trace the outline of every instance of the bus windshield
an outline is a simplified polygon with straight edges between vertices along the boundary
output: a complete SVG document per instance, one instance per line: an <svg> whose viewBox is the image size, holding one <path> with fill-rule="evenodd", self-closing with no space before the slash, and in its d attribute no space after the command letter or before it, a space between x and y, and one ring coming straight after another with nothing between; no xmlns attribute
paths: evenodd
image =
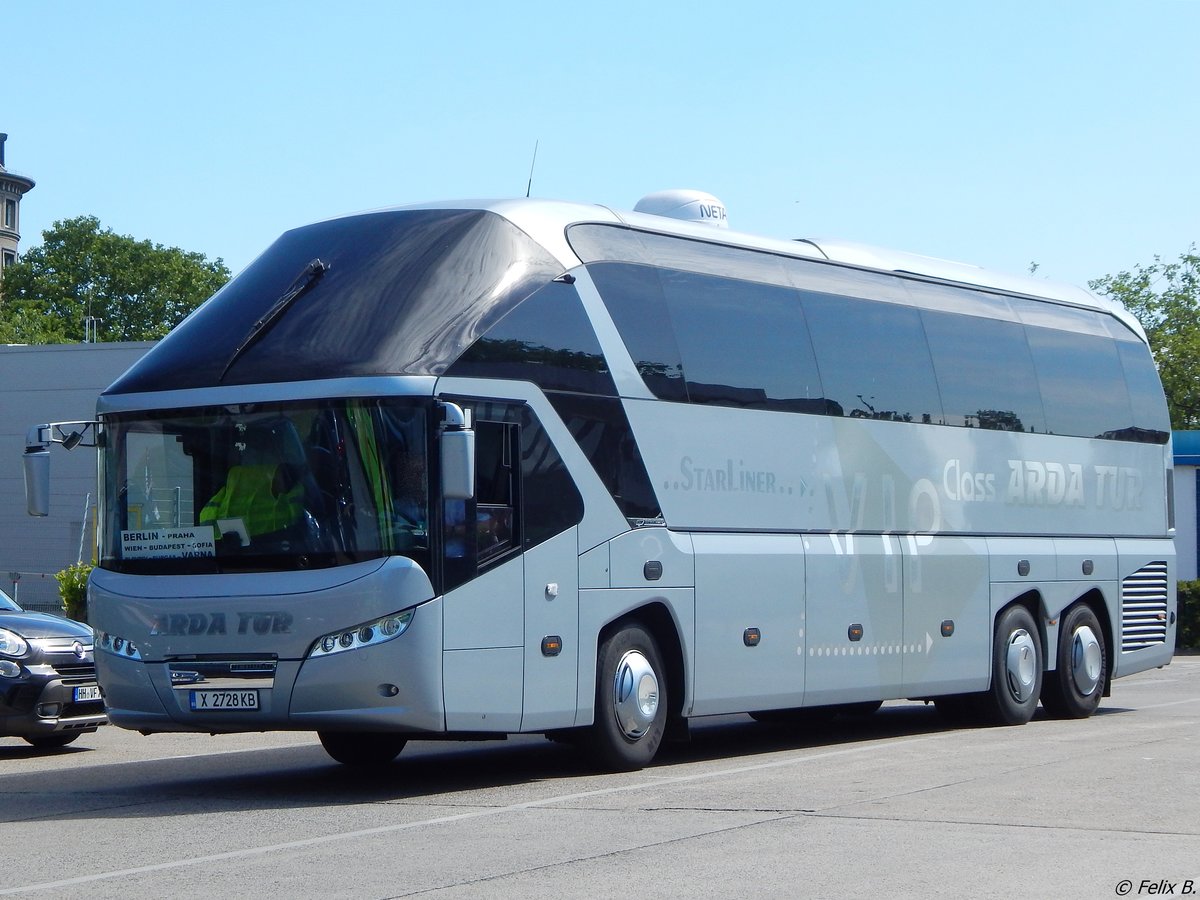
<svg viewBox="0 0 1200 900"><path fill-rule="evenodd" d="M230 405L110 416L105 418L101 452L103 491L100 567L118 571L145 574L212 573L230 571L276 571L328 567L396 554L410 556L429 571L427 404L389 399L352 399Z"/></svg>

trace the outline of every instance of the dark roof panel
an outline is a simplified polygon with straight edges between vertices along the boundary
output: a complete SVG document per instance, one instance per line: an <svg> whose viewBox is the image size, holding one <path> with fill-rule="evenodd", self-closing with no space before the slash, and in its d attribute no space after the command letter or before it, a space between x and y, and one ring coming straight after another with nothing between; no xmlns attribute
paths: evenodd
<svg viewBox="0 0 1200 900"><path fill-rule="evenodd" d="M287 232L245 270L166 337L148 355L108 389L107 394L387 374L438 375L520 300L559 274L561 267L543 247L502 217L486 211L441 209L376 212L326 221ZM250 341L246 341L256 326L316 258L329 268Z"/></svg>

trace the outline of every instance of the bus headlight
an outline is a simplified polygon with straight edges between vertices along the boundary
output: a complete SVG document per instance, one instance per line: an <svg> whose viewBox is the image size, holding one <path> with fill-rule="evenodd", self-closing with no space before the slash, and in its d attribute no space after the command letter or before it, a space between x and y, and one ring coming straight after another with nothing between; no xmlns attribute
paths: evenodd
<svg viewBox="0 0 1200 900"><path fill-rule="evenodd" d="M130 641L121 637L107 633L101 633L98 637L96 644L97 649L129 659L141 660L141 654L137 647Z"/></svg>
<svg viewBox="0 0 1200 900"><path fill-rule="evenodd" d="M327 634L317 639L308 655L310 659L376 645L400 636L407 630L414 616L415 610L409 609L360 625L356 625L341 631Z"/></svg>

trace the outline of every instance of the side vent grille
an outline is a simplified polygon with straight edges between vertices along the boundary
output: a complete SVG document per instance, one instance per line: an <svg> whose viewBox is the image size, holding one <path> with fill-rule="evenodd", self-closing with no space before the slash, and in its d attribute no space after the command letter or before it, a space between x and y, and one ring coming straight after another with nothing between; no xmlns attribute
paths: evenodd
<svg viewBox="0 0 1200 900"><path fill-rule="evenodd" d="M1122 652L1134 651L1165 642L1167 638L1168 580L1168 568L1165 561L1150 563L1125 578L1121 586Z"/></svg>

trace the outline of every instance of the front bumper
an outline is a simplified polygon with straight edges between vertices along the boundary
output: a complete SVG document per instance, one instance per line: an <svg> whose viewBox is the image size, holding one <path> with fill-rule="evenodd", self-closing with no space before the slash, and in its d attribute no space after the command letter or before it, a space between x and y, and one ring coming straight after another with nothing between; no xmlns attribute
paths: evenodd
<svg viewBox="0 0 1200 900"><path fill-rule="evenodd" d="M18 737L42 737L64 732L92 732L109 722L101 699L77 699L76 689L94 687L96 679L86 680L31 672L18 679L0 679L0 735Z"/></svg>
<svg viewBox="0 0 1200 900"><path fill-rule="evenodd" d="M275 658L270 654L196 654L171 660L142 660L98 649L97 662L111 721L120 727L146 732L199 732L212 733L281 730L347 730L439 733L445 730L441 672L442 637L440 600L420 605L408 629L397 638L377 645L320 658L293 659ZM192 692L212 688L232 688L256 693L256 707L202 710L192 705ZM250 677L234 678L240 669Z"/></svg>

